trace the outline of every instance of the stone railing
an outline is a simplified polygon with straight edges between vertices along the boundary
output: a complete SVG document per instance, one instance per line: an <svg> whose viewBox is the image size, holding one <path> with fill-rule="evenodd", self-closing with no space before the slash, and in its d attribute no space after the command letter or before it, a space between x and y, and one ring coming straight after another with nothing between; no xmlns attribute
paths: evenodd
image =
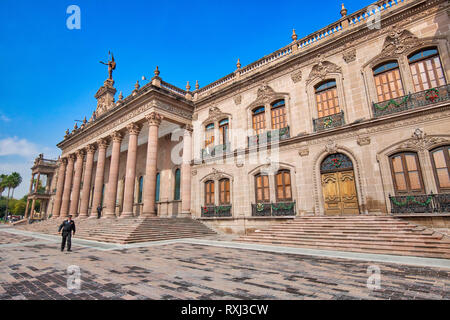
<svg viewBox="0 0 450 320"><path fill-rule="evenodd" d="M296 211L295 207L296 205L295 200L291 202L266 203L252 204L252 216L296 216Z"/></svg>
<svg viewBox="0 0 450 320"><path fill-rule="evenodd" d="M161 87L166 89L176 94L180 95L184 97L185 96L187 92L186 91L175 86L169 83L165 82L161 80Z"/></svg>
<svg viewBox="0 0 450 320"><path fill-rule="evenodd" d="M213 89L234 81L240 79L235 75L243 76L250 74L264 66L268 65L274 62L291 55L296 51L300 52L324 40L341 33L344 29L348 28L357 27L363 23L369 22L375 24L378 20L374 17L378 14L383 14L404 4L412 0L385 0L375 2L368 6L352 14L343 17L337 21L280 49L232 73L200 89L195 91L201 97Z"/></svg>
<svg viewBox="0 0 450 320"><path fill-rule="evenodd" d="M428 195L424 194L420 195L411 195L393 196L389 195L391 206L391 213L396 214L423 213L450 213L450 194L435 194L431 193Z"/></svg>
<svg viewBox="0 0 450 320"><path fill-rule="evenodd" d="M232 213L231 212L232 206L230 205L220 205L218 206L205 206L201 207L201 217L232 217Z"/></svg>
<svg viewBox="0 0 450 320"><path fill-rule="evenodd" d="M378 117L387 115L407 110L424 107L425 106L439 103L445 101L450 100L450 85L447 84L443 86L422 91L417 93L411 94L387 101L376 103L373 102L372 105L374 117Z"/></svg>
<svg viewBox="0 0 450 320"><path fill-rule="evenodd" d="M313 119L313 124L314 132L318 132L338 127L345 125L344 114L342 110L341 112L331 115L315 119Z"/></svg>
<svg viewBox="0 0 450 320"><path fill-rule="evenodd" d="M248 137L248 146L249 148L253 146L262 145L284 140L290 138L290 129L288 125L287 127L280 129L268 131L258 135Z"/></svg>

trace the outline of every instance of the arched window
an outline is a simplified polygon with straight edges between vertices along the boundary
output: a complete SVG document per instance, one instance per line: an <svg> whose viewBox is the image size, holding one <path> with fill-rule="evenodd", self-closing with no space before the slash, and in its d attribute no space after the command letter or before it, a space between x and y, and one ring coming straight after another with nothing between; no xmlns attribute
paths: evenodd
<svg viewBox="0 0 450 320"><path fill-rule="evenodd" d="M427 48L429 49L424 49L413 54L408 57L411 72L416 92L425 90L436 87L442 86L446 84L446 82L440 59L439 54L436 48Z"/></svg>
<svg viewBox="0 0 450 320"><path fill-rule="evenodd" d="M391 61L378 66L373 69L375 84L377 92L378 100L380 102L386 101L392 99L403 96L404 92L398 63L395 61Z"/></svg>
<svg viewBox="0 0 450 320"><path fill-rule="evenodd" d="M205 128L205 148L209 146L213 146L214 144L214 123L210 123L212 124L208 124Z"/></svg>
<svg viewBox="0 0 450 320"><path fill-rule="evenodd" d="M255 186L256 198L256 202L260 203L261 202L270 202L269 183L269 179L267 175L266 175L259 174L255 176Z"/></svg>
<svg viewBox="0 0 450 320"><path fill-rule="evenodd" d="M156 189L155 200L157 203L160 199L160 173L157 173L156 178Z"/></svg>
<svg viewBox="0 0 450 320"><path fill-rule="evenodd" d="M219 204L223 205L224 204L230 204L230 181L228 178L224 178L224 179L219 180Z"/></svg>
<svg viewBox="0 0 450 320"><path fill-rule="evenodd" d="M290 173L289 170L281 170L276 174L275 178L276 186L276 193L277 201L288 201L292 200L291 183Z"/></svg>
<svg viewBox="0 0 450 320"><path fill-rule="evenodd" d="M438 185L439 192L444 192L448 193L450 190L450 146L444 146L435 149L431 151L431 155L435 177Z"/></svg>
<svg viewBox="0 0 450 320"><path fill-rule="evenodd" d="M224 119L219 122L220 144L227 145L229 140L228 134L229 128L229 121L228 119Z"/></svg>
<svg viewBox="0 0 450 320"><path fill-rule="evenodd" d="M318 113L318 117L320 118L331 115L336 114L340 112L339 102L338 99L336 81L334 80L330 80L321 83L315 87L315 93Z"/></svg>
<svg viewBox="0 0 450 320"><path fill-rule="evenodd" d="M252 116L253 128L256 133L257 134L262 134L266 127L265 122L265 107L256 107L252 112Z"/></svg>
<svg viewBox="0 0 450 320"><path fill-rule="evenodd" d="M274 102L271 106L271 113L272 125L272 129L281 129L286 127L287 125L286 112L285 100L280 100L276 102Z"/></svg>
<svg viewBox="0 0 450 320"><path fill-rule="evenodd" d="M205 182L205 205L213 205L215 204L214 187L214 181L210 180Z"/></svg>
<svg viewBox="0 0 450 320"><path fill-rule="evenodd" d="M424 193L424 188L421 170L418 159L417 154L412 152L402 152L394 155L390 157L391 167L395 190L399 194L406 193L404 194L415 193Z"/></svg>
<svg viewBox="0 0 450 320"><path fill-rule="evenodd" d="M179 168L178 167L175 171L175 183L174 196L174 200L180 200L180 190L181 176L181 172Z"/></svg>
<svg viewBox="0 0 450 320"><path fill-rule="evenodd" d="M141 203L142 203L143 197L143 178L144 180L143 176L140 176L138 182L138 201L136 202Z"/></svg>

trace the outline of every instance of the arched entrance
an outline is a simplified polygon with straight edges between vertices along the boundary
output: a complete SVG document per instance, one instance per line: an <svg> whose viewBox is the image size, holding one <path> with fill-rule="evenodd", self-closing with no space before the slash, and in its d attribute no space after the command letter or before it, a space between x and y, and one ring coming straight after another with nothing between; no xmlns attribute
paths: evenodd
<svg viewBox="0 0 450 320"><path fill-rule="evenodd" d="M352 161L345 155L340 153L336 153L328 156L323 160L320 167L322 187L326 215L350 215L359 214L359 208L353 165Z"/></svg>

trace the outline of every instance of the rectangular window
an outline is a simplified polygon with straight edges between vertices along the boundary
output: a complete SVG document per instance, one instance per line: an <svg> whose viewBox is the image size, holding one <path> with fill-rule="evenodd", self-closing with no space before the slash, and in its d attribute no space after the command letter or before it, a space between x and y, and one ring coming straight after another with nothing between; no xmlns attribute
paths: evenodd
<svg viewBox="0 0 450 320"><path fill-rule="evenodd" d="M418 160L417 154L413 153L401 153L391 157L391 165L394 181L396 192L401 193L423 193L424 191L421 172Z"/></svg>
<svg viewBox="0 0 450 320"><path fill-rule="evenodd" d="M269 179L267 175L259 175L255 177L256 200L258 202L270 202L269 185Z"/></svg>
<svg viewBox="0 0 450 320"><path fill-rule="evenodd" d="M219 181L219 203L222 204L229 204L230 202L230 180L228 179L223 179Z"/></svg>
<svg viewBox="0 0 450 320"><path fill-rule="evenodd" d="M374 76L377 93L379 103L380 102L386 101L400 97L404 95L404 94L399 68L394 69L390 70Z"/></svg>
<svg viewBox="0 0 450 320"><path fill-rule="evenodd" d="M209 181L205 183L205 205L214 205L215 201L214 196L214 183L213 181Z"/></svg>
<svg viewBox="0 0 450 320"><path fill-rule="evenodd" d="M280 171L276 176L276 183L277 201L288 201L292 200L291 189L290 173L287 171Z"/></svg>
<svg viewBox="0 0 450 320"><path fill-rule="evenodd" d="M214 125L210 125L206 127L205 134L205 148L209 146L213 146L214 144Z"/></svg>
<svg viewBox="0 0 450 320"><path fill-rule="evenodd" d="M316 99L318 111L318 117L320 118L338 113L340 112L339 101L338 103L337 87L332 87L322 91L316 93Z"/></svg>
<svg viewBox="0 0 450 320"><path fill-rule="evenodd" d="M432 88L442 86L446 83L439 56L434 57L423 60L410 64L410 67L416 92L423 91Z"/></svg>
<svg viewBox="0 0 450 320"><path fill-rule="evenodd" d="M265 111L264 107L261 107L253 111L252 121L253 123L253 128L257 135L263 133L266 127L265 122Z"/></svg>
<svg viewBox="0 0 450 320"><path fill-rule="evenodd" d="M272 129L281 129L286 127L287 125L286 114L286 110L285 105L274 108L272 107L271 111L272 125Z"/></svg>

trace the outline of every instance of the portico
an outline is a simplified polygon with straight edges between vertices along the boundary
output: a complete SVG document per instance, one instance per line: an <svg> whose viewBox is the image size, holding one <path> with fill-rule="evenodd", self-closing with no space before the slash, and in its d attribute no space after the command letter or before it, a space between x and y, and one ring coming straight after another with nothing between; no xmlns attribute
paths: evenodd
<svg viewBox="0 0 450 320"><path fill-rule="evenodd" d="M102 218L122 218L182 215L190 216L190 185L192 152L191 125L193 107L187 98L180 102L179 96L189 97L191 93L165 84L159 77L158 69L152 81L140 90L136 89L131 96L124 100L121 95L116 103L113 97L114 81L107 80L97 94L98 106L91 119L83 123L80 128L76 127L58 146L63 150L60 161L59 174L65 178L58 181L55 197L54 217L64 217L70 214L81 218L96 217L98 205L102 206ZM175 188L173 168L181 168L181 176L181 199L176 199L169 188ZM104 104L109 100L112 104Z"/></svg>

